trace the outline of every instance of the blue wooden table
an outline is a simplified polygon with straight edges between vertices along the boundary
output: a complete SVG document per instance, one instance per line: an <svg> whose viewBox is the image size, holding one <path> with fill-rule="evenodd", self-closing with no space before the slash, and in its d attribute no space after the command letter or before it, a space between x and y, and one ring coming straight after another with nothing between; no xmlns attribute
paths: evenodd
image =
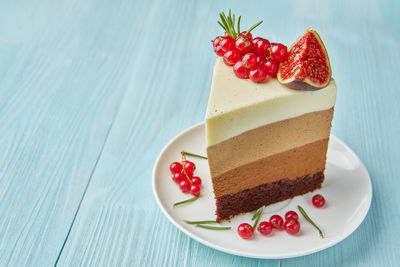
<svg viewBox="0 0 400 267"><path fill-rule="evenodd" d="M148 1L44 0L23 1L3 0L0 4L0 266L310 266L398 266L400 259L400 178L400 74L400 1L335 1L299 0L246 2L240 1L205 1L152 0ZM339 87L332 132L352 148L366 164L371 176L374 194L370 211L362 225L350 236L338 245L313 255L284 260L259 260L229 255L209 248L189 238L172 225L157 206L151 188L152 167L162 147L180 131L204 119L215 57L209 41L222 32L216 23L217 13L230 8L242 15L243 28L261 19L265 21L254 33L289 45L309 27L316 29L322 37L329 52L334 76Z"/></svg>

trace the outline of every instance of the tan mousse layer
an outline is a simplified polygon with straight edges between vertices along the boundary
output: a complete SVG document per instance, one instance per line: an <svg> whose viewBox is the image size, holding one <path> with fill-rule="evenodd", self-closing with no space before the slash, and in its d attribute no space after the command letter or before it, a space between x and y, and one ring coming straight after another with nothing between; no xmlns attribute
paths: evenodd
<svg viewBox="0 0 400 267"><path fill-rule="evenodd" d="M268 156L235 168L216 176L212 176L212 180L214 192L216 198L229 194L233 194L241 191L247 189L286 178L290 179L294 179L319 172L323 172L325 168L326 155L329 137L302 146L293 148L287 151Z"/></svg>
<svg viewBox="0 0 400 267"><path fill-rule="evenodd" d="M333 107L331 109L308 113L297 117L273 123L247 131L241 134L209 147L207 149L210 171L212 177L216 177L228 171L255 161L281 152L326 138L330 135L331 122L333 115Z"/></svg>

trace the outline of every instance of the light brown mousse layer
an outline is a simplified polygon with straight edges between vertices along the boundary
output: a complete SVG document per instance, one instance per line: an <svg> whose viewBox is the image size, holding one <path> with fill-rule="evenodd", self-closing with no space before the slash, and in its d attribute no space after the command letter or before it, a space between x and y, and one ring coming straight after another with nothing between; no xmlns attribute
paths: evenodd
<svg viewBox="0 0 400 267"><path fill-rule="evenodd" d="M270 156L326 138L330 135L331 122L333 115L333 107L331 109L309 113L293 118L273 123L247 131L239 135L209 147L207 149L210 171L212 177L218 177L226 172L236 168Z"/></svg>
<svg viewBox="0 0 400 267"><path fill-rule="evenodd" d="M216 176L212 176L212 180L215 197L218 198L225 195L234 194L246 189L252 188L263 184L270 183L283 179L295 179L299 177L305 176L319 172L323 172L325 168L326 155L329 137L311 143L269 156L265 157L244 165L235 168Z"/></svg>

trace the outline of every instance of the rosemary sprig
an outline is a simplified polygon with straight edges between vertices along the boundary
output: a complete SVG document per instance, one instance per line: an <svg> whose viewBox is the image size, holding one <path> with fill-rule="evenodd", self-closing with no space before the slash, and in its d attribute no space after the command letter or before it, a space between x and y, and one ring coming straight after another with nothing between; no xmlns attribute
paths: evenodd
<svg viewBox="0 0 400 267"><path fill-rule="evenodd" d="M263 211L263 207L262 207L258 209L252 219L252 220L256 220L255 221L253 225L254 232L255 230L260 218Z"/></svg>
<svg viewBox="0 0 400 267"><path fill-rule="evenodd" d="M230 227L218 227L210 226L199 224L197 224L196 227L207 229L212 230L229 230L232 228Z"/></svg>
<svg viewBox="0 0 400 267"><path fill-rule="evenodd" d="M231 9L229 9L227 17L224 12L219 13L220 19L222 21L217 21L218 23L224 30L229 36L235 39L241 34L240 31L240 26L241 16L238 17L237 26L237 30L236 32L235 23L235 14L232 14ZM254 28L255 28L260 25L263 21L260 21L248 29L245 34L246 37Z"/></svg>
<svg viewBox="0 0 400 267"><path fill-rule="evenodd" d="M190 153L191 152L181 151L181 154L187 156L195 157L203 159L208 159L207 157L196 154Z"/></svg>
<svg viewBox="0 0 400 267"><path fill-rule="evenodd" d="M189 224L217 224L218 222L210 220L200 221L194 221L182 220L186 223Z"/></svg>
<svg viewBox="0 0 400 267"><path fill-rule="evenodd" d="M311 224L318 230L321 237L322 238L324 238L323 234L319 227L313 222L311 218L310 218L302 207L298 205L298 208L300 212L307 221Z"/></svg>
<svg viewBox="0 0 400 267"><path fill-rule="evenodd" d="M263 208L262 206L261 208L259 208L253 216L251 220L254 221L257 217L259 214L260 213L262 212Z"/></svg>
<svg viewBox="0 0 400 267"><path fill-rule="evenodd" d="M185 200L178 202L173 204L173 207L177 207L176 206L191 202L192 202L198 199L199 197L200 196L195 196L195 197Z"/></svg>

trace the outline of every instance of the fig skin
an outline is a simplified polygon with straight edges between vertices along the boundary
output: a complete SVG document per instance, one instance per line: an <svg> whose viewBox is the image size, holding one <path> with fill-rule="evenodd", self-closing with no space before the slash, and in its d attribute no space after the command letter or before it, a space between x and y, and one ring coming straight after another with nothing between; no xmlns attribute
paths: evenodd
<svg viewBox="0 0 400 267"><path fill-rule="evenodd" d="M280 66L277 74L277 78L280 83L292 89L299 90L309 91L313 91L321 89L327 86L330 82L332 73L328 54L324 45L320 37L317 32L309 28L304 34L297 39L289 49L290 54L292 49L300 41L303 36L309 33L313 35L317 40L321 47L323 54L325 55L326 63L329 69L329 76L324 83L320 84L313 83L312 81L307 78L307 77L301 80L294 77L289 78L285 80L281 78L281 68Z"/></svg>

